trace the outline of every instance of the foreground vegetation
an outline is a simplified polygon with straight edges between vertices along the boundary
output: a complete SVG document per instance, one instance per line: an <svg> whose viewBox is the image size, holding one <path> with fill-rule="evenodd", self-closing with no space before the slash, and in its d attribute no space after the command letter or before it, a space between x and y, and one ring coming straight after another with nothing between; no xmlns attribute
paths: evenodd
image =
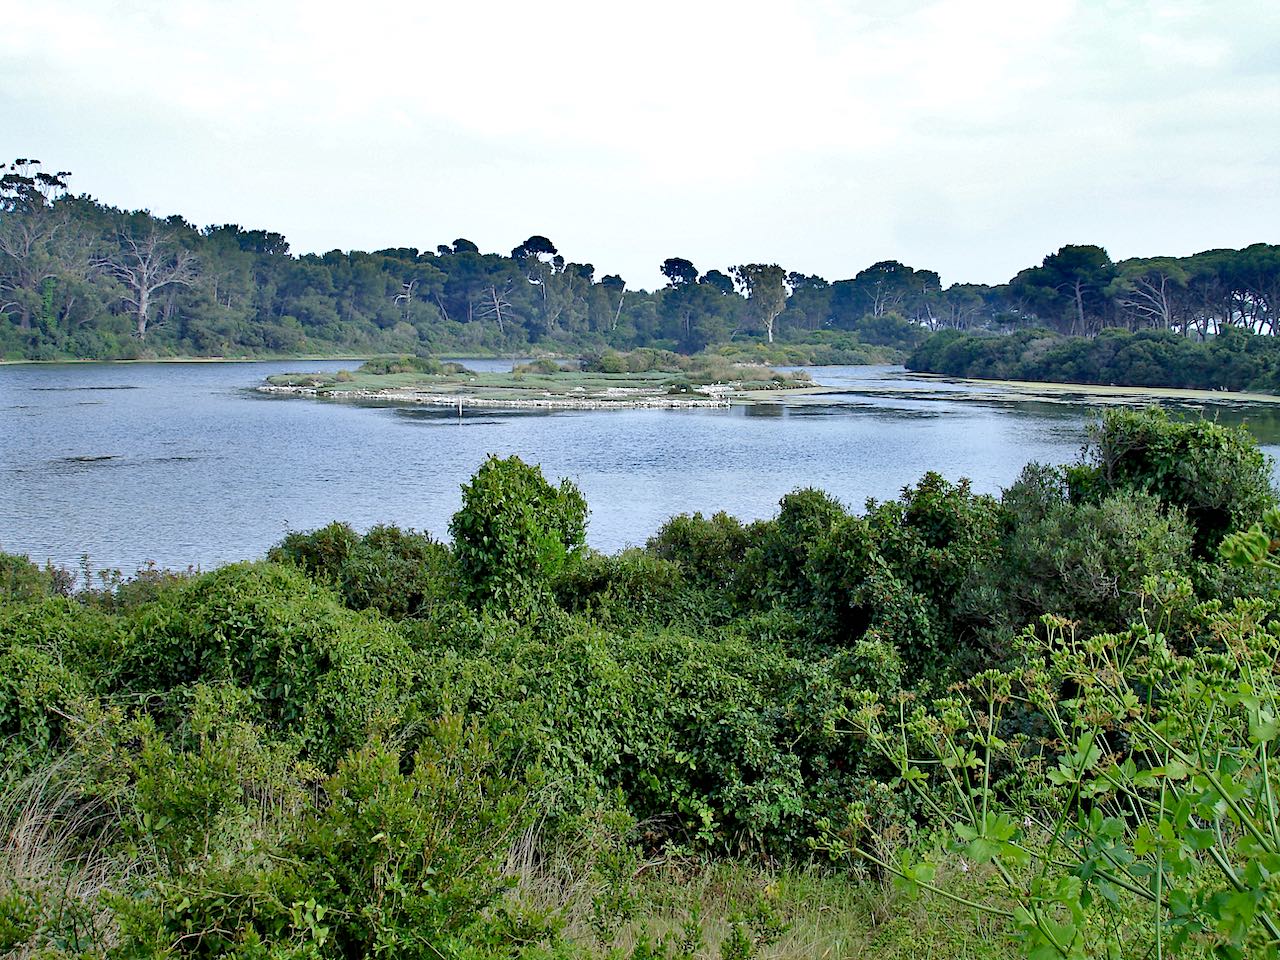
<svg viewBox="0 0 1280 960"><path fill-rule="evenodd" d="M1271 551L1280 538L1269 464L1245 432L1149 412L1109 412L1079 462L1065 469L1033 465L998 499L934 475L857 515L817 490L785 496L775 519L745 525L724 514L673 517L645 547L606 557L584 547L588 505L571 482L554 485L516 458L486 460L467 485L447 543L388 526L361 534L340 523L285 538L264 561L182 575L153 571L89 583L0 554L0 952L41 957L547 957L1018 956L1275 956L1280 945L1280 834L1274 747L1280 736L1280 606Z"/></svg>

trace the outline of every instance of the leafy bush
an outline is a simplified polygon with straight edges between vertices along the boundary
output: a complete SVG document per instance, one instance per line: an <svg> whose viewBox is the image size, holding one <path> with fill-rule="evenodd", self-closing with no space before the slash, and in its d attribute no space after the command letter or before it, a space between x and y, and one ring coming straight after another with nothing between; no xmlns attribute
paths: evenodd
<svg viewBox="0 0 1280 960"><path fill-rule="evenodd" d="M880 504L869 502L866 518L840 518L808 548L805 573L819 637L846 647L864 635L895 647L914 676L947 678L975 658L985 655L990 632L999 622L999 597L995 574L1000 558L998 505L990 496L973 495L966 480L953 485L931 472L917 486L904 489L901 500Z"/></svg>
<svg viewBox="0 0 1280 960"><path fill-rule="evenodd" d="M452 716L436 721L411 757L377 739L343 756L335 773L316 786L314 772L240 716L246 694L197 688L189 720L171 734L159 732L146 715L105 717L91 729L82 749L97 767L96 783L123 813L129 830L154 853L154 873L138 876L111 901L120 930L119 956L364 958L377 955L453 957L517 957L555 943L556 925L503 899L509 884L501 870L509 847L531 814L524 785L506 774L492 745L477 729Z"/></svg>
<svg viewBox="0 0 1280 960"><path fill-rule="evenodd" d="M17 779L50 763L63 747L65 725L77 702L86 692L86 685L77 674L61 663L58 649L22 642L5 630L13 624L0 612L0 785Z"/></svg>
<svg viewBox="0 0 1280 960"><path fill-rule="evenodd" d="M539 358L526 363L516 365L513 369L514 374L530 374L548 376L563 372L567 369L556 361L549 358Z"/></svg>
<svg viewBox="0 0 1280 960"><path fill-rule="evenodd" d="M777 516L771 520L752 525L749 532L751 542L742 559L741 576L744 586L750 584L750 600L758 605L781 601L803 606L812 602L812 585L805 572L811 552L819 541L828 536L835 525L849 516L844 506L824 492L810 488L792 492L781 499Z"/></svg>
<svg viewBox="0 0 1280 960"><path fill-rule="evenodd" d="M461 591L454 560L448 548L426 534L391 526L375 526L362 537L346 524L334 523L309 533L291 533L267 554L272 561L294 563L320 582L334 586L348 607L357 610L372 609L394 619L425 616L438 607L449 604Z"/></svg>
<svg viewBox="0 0 1280 960"><path fill-rule="evenodd" d="M1058 618L1046 617L1042 630L1028 633L1023 670L979 674L954 696L903 715L872 699L854 714L853 723L900 773L897 782L920 798L945 826L951 851L1001 880L1001 900L976 905L1013 923L1031 957L1131 956L1198 943L1220 956L1277 956L1280 932L1272 875L1280 866L1280 779L1270 758L1280 732L1276 711L1280 646L1274 603L1258 601L1208 607L1201 646L1184 656L1173 651L1162 634L1140 624L1128 632L1083 638ZM937 863L927 859L887 863L864 849L862 853L913 885L931 887ZM1004 719L1021 702L1034 708L1044 723L1045 737L1010 736ZM1025 773L1032 790L1011 796L1000 781L1001 770Z"/></svg>
<svg viewBox="0 0 1280 960"><path fill-rule="evenodd" d="M1204 419L1174 420L1157 407L1140 411L1109 410L1091 431L1085 462L1068 472L1070 488L1073 499L1098 501L1116 490L1132 490L1153 495L1165 503L1185 510L1193 528L1197 554L1211 557L1227 532L1251 526L1276 499L1271 486L1271 462L1244 428L1229 428Z"/></svg>
<svg viewBox="0 0 1280 960"><path fill-rule="evenodd" d="M749 543L748 531L738 520L723 512L718 512L707 519L700 513L679 515L668 520L648 542L645 549L660 559L679 564L691 581L704 587L725 588L736 579L738 567L744 559Z"/></svg>
<svg viewBox="0 0 1280 960"><path fill-rule="evenodd" d="M577 557L563 568L555 578L553 590L557 604L564 610L579 614L604 627L622 629L704 623L706 619L702 594L691 586L682 568L676 563L655 557L642 550L633 548L612 556L589 552Z"/></svg>
<svg viewBox="0 0 1280 960"><path fill-rule="evenodd" d="M445 364L433 357L401 356L393 357L375 358L365 361L358 370L363 374L382 375L400 373L418 373L431 375L462 372L466 369L457 364ZM349 373L347 379L351 379Z"/></svg>
<svg viewBox="0 0 1280 960"><path fill-rule="evenodd" d="M378 617L346 610L331 592L310 582L299 570L269 563L231 565L198 577L140 613L135 630L120 658L121 682L127 691L161 691L196 683L231 683L252 690L255 707L272 729L298 737L308 755L323 761L334 759L380 724L389 724L403 714L415 669L413 655L404 638Z"/></svg>
<svg viewBox="0 0 1280 960"><path fill-rule="evenodd" d="M545 480L539 467L527 465L516 456L503 459L491 455L462 489L463 503L449 523L459 567L473 600L482 603L496 602L526 609L546 597L553 577L584 543L588 507L577 487L566 478L556 488Z"/></svg>
<svg viewBox="0 0 1280 960"><path fill-rule="evenodd" d="M1005 537L1002 591L1007 597L1012 621L1021 626L1048 612L1079 622L1084 630L1118 630L1137 619L1141 615L1145 581L1169 572L1184 574L1192 567L1192 531L1181 509L1165 507L1156 497L1144 493L1118 492L1097 503L1074 504L1069 501L1063 471L1031 464L1002 499L1008 527Z"/></svg>
<svg viewBox="0 0 1280 960"><path fill-rule="evenodd" d="M0 552L0 599L27 600L56 594L68 595L74 586L74 576L67 571L47 565L42 569L30 561L28 557Z"/></svg>

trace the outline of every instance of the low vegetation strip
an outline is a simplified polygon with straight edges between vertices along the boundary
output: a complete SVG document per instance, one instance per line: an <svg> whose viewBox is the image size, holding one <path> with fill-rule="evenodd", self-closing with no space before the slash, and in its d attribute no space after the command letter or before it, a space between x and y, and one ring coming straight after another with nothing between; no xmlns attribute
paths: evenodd
<svg viewBox="0 0 1280 960"><path fill-rule="evenodd" d="M1234 326L1209 339L1192 338L1169 331L1148 330L1144 331L1105 330L1096 337L1064 337L1045 330L1027 330L1005 335L975 334L946 331L933 335L905 361L910 370L966 378L1264 393L1280 395L1280 343L1272 336L1254 335Z"/></svg>
<svg viewBox="0 0 1280 960"><path fill-rule="evenodd" d="M347 400L375 400L444 406L523 407L558 409L591 409L728 407L732 399L751 391L782 390L813 386L805 373L781 373L760 365L735 363L717 356L684 357L664 351L643 350L625 354L609 352L566 363L544 358L518 366L510 373L477 373L457 363L443 363L432 358L401 357L370 360L357 370L329 374L288 374L272 376L258 388L261 392Z"/></svg>
<svg viewBox="0 0 1280 960"><path fill-rule="evenodd" d="M202 572L105 575L92 583L0 553L0 952L19 957L358 959L380 954L482 960L754 958L829 955L997 957L1278 956L1280 815L1274 748L1280 740L1280 513L1267 459L1244 431L1149 411L1107 411L1079 461L1064 468L1033 464L998 498L930 473L894 499L852 510L815 489L786 495L773 519L746 524L724 514L675 516L643 547L604 556L585 547L588 503L571 481L551 482L520 459L489 457L465 486L446 541L390 526L359 532L342 523L288 536L263 560Z"/></svg>

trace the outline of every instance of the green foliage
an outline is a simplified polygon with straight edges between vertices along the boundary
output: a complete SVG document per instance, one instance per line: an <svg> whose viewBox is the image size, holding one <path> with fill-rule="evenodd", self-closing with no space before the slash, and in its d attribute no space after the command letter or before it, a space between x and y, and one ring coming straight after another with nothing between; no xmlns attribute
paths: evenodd
<svg viewBox="0 0 1280 960"><path fill-rule="evenodd" d="M609 629L633 629L647 626L704 625L708 615L703 594L692 585L680 564L656 557L642 550L633 548L612 556L587 551L576 557L557 574L553 587L556 602L562 609L582 616Z"/></svg>
<svg viewBox="0 0 1280 960"><path fill-rule="evenodd" d="M87 730L82 750L96 769L95 787L122 810L132 842L149 847L156 869L110 899L120 927L120 943L112 956L267 957L361 958L376 955L455 957L515 957L555 940L556 925L503 899L508 883L500 871L509 845L529 818L526 788L503 770L492 744L475 728L452 716L436 721L411 757L377 739L343 756L334 774L317 785L315 772L239 717L247 693L197 688L188 721L173 734L161 733L146 715L105 717Z"/></svg>
<svg viewBox="0 0 1280 960"><path fill-rule="evenodd" d="M1152 494L1120 490L1095 503L1071 503L1063 470L1033 464L1027 467L1018 481L1005 493L1002 503L1007 525L1004 541L1003 590L1007 594L1012 623L1022 625L1050 612L1078 622L1087 630L1117 629L1141 616L1145 581L1169 572L1184 574L1192 567L1192 531L1181 508L1167 506Z"/></svg>
<svg viewBox="0 0 1280 960"><path fill-rule="evenodd" d="M269 563L231 565L196 578L140 612L117 669L121 687L134 692L163 691L195 683L232 683L251 690L256 711L272 729L297 737L308 755L322 760L336 757L378 727L402 718L415 669L415 659L404 638L379 617L347 610L331 592L310 582L299 570Z"/></svg>
<svg viewBox="0 0 1280 960"><path fill-rule="evenodd" d="M527 465L516 456L503 459L491 455L462 489L464 502L449 524L458 565L473 599L480 603L496 603L522 607L537 603L549 591L552 578L584 544L588 505L575 485L565 478L557 488L545 480L539 467Z"/></svg>
<svg viewBox="0 0 1280 960"><path fill-rule="evenodd" d="M459 590L458 576L451 551L426 534L379 524L362 537L346 524L334 523L309 533L291 533L267 555L274 562L294 563L319 582L334 586L347 606L355 610L371 609L391 618L425 617L452 603Z"/></svg>
<svg viewBox="0 0 1280 960"><path fill-rule="evenodd" d="M705 588L725 589L734 581L738 567L744 559L749 543L749 532L738 520L723 512L718 512L706 519L701 513L679 515L668 520L648 542L646 549L657 558L678 564L691 581Z"/></svg>
<svg viewBox="0 0 1280 960"><path fill-rule="evenodd" d="M0 600L6 599L22 601L56 594L67 595L73 587L73 576L65 571L48 566L40 568L26 557L0 552Z"/></svg>
<svg viewBox="0 0 1280 960"><path fill-rule="evenodd" d="M1011 350L1018 366L1037 376L1041 353L1052 377L1142 383L1190 380L1215 388L1242 383L1276 389L1277 351L1267 344L1214 349L1247 328L1268 329L1267 305L1277 302L1280 249L1273 245L1113 263L1099 246L1069 244L1000 286L958 283L943 290L938 273L885 259L835 282L760 263L701 272L687 259L668 257L661 266L669 286L656 291L637 290L616 274L597 277L591 263L567 260L546 237L533 237L507 255L485 253L464 237L428 250L406 247L293 256L285 236L229 223L197 227L177 217L159 218L144 210L126 211L66 191L66 173L46 174L25 159L3 173L0 272L0 356L46 361L66 358L141 359L179 355L207 356L356 355L377 357L364 371L449 372L425 355L517 356L536 351L602 353L637 348L693 354L717 343L766 363L893 363L932 332L1044 323L1064 332L1092 335L1115 323L1140 331L1121 344L1050 346L1038 335ZM150 310L140 308L131 271L142 254L157 286ZM920 363L950 351L927 346ZM986 343L976 353L998 355L1005 352ZM156 323L159 311L182 322Z"/></svg>
<svg viewBox="0 0 1280 960"><path fill-rule="evenodd" d="M516 365L513 369L514 374L534 374L548 376L564 372L566 368L551 358L540 358L526 363Z"/></svg>
<svg viewBox="0 0 1280 960"><path fill-rule="evenodd" d="M57 646L18 641L17 634L8 631L18 625L0 608L0 784L16 779L50 762L63 746L65 721L79 700L86 692L86 685L80 676L61 664Z"/></svg>
<svg viewBox="0 0 1280 960"><path fill-rule="evenodd" d="M536 916L523 915L500 902L507 884L499 873L508 847L529 816L522 785L504 776L491 743L456 717L441 721L411 759L407 774L398 752L376 742L349 755L325 784L326 806L307 820L290 852L304 864L302 882L329 918L328 931L340 956L361 957L386 953L420 956L511 955L550 936L555 928Z"/></svg>
<svg viewBox="0 0 1280 960"><path fill-rule="evenodd" d="M1211 556L1227 532L1251 526L1276 499L1271 486L1271 462L1244 428L1226 428L1206 419L1174 420L1157 407L1139 411L1109 410L1091 431L1085 462L1067 472L1072 498L1078 500L1100 500L1114 491L1129 490L1151 494L1165 504L1185 511L1192 526L1196 550L1200 556Z"/></svg>
<svg viewBox="0 0 1280 960"><path fill-rule="evenodd" d="M806 575L810 554L816 544L828 536L835 525L849 516L841 503L821 491L810 488L789 493L780 500L778 517L750 528L751 546L745 551L741 565L740 580L751 585L750 594L756 603L780 599L803 606L812 600L812 584Z"/></svg>
<svg viewBox="0 0 1280 960"><path fill-rule="evenodd" d="M1252 391L1268 393L1280 392L1280 344L1275 337L1229 327L1210 339L1190 338L1170 330L1137 330L1103 329L1098 336L1062 337L1042 328L1001 335L944 330L933 335L905 360L910 370L961 377L1181 389Z"/></svg>
<svg viewBox="0 0 1280 960"><path fill-rule="evenodd" d="M381 375L401 373L418 373L430 375L458 374L467 372L465 366L457 363L445 363L434 357L426 356L373 357L360 365L359 372L372 375ZM353 379L348 373L347 380ZM340 376L345 371L338 371Z"/></svg>
<svg viewBox="0 0 1280 960"><path fill-rule="evenodd" d="M1049 617L1024 636L1023 668L1014 672L989 671L972 679L956 696L902 713L870 697L850 720L900 773L894 784L927 802L948 834L950 849L976 866L995 870L1014 909L990 901L970 905L1008 918L1020 932L1029 956L1130 956L1157 942L1171 951L1196 942L1224 956L1276 956L1280 948L1276 895L1270 877L1280 858L1273 745L1280 733L1276 720L1280 626L1274 601L1204 604L1198 646L1180 655L1160 632L1143 623L1126 632L1082 638L1061 618ZM936 863L908 859L880 864L915 887L932 887ZM1037 714L1044 736L1012 735L1007 720L1023 704ZM830 845L849 850L839 838Z"/></svg>
<svg viewBox="0 0 1280 960"><path fill-rule="evenodd" d="M931 472L914 488L906 488L900 501L869 503L866 518L843 518L812 546L805 566L814 611L830 641L845 646L865 636L891 645L900 652L908 669L918 676L944 676L977 653L982 631L998 619L998 600L992 578L999 563L998 506L992 497L971 494L967 481L953 485Z"/></svg>

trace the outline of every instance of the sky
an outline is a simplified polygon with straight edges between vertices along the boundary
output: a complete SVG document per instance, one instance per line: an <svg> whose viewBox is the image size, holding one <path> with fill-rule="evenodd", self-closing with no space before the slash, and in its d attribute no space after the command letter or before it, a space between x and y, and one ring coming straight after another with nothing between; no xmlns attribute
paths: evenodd
<svg viewBox="0 0 1280 960"><path fill-rule="evenodd" d="M1098 243L1118 259L1280 241L1280 8L1274 0L897 0L649 0L632 3L543 0L467 2L169 0L124 2L0 0L0 156L39 158L48 170L72 170L72 189L117 206L282 232L297 253L408 246L430 249L461 236L503 254L532 234L549 236L565 256L642 286L657 286L662 259L683 256L703 270L766 261L835 281L885 258L939 271L944 282L1000 283L1067 243Z"/></svg>

